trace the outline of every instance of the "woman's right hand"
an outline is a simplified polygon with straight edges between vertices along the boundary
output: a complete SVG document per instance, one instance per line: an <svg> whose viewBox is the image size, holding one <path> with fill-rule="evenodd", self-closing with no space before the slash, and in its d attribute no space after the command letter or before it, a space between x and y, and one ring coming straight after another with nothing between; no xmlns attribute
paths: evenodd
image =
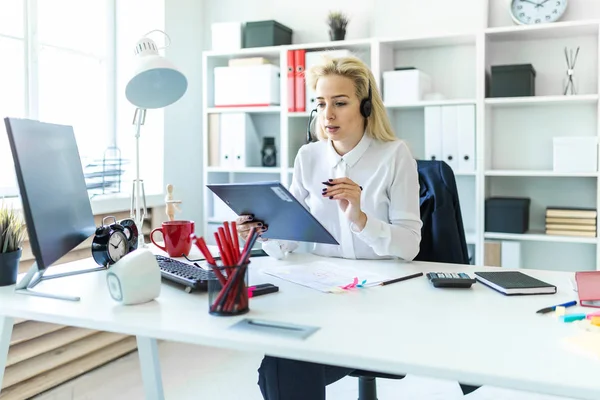
<svg viewBox="0 0 600 400"><path fill-rule="evenodd" d="M246 241L250 233L251 228L254 227L258 231L259 237L266 231L268 227L261 222L263 221L254 220L253 215L240 215L236 220L237 231L239 236L245 241Z"/></svg>

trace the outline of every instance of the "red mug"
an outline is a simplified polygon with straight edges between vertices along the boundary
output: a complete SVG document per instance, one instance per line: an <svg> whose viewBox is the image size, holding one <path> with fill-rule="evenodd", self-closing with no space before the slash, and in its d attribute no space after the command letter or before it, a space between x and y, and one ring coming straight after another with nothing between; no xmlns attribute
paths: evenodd
<svg viewBox="0 0 600 400"><path fill-rule="evenodd" d="M195 232L195 225L193 221L179 220L181 221L169 221L163 222L161 228L155 228L150 235L150 239L154 245L168 253L170 257L180 257L183 255L188 256L192 246L192 241L191 234ZM163 237L165 246L162 246L155 241L153 237L156 232L161 232Z"/></svg>

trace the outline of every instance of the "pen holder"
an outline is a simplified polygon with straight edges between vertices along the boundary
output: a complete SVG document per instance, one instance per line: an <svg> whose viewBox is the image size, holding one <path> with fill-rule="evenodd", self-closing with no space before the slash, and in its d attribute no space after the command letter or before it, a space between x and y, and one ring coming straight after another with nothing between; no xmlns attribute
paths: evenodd
<svg viewBox="0 0 600 400"><path fill-rule="evenodd" d="M243 314L249 312L248 297L248 269L249 263L238 266L211 266L216 277L208 280L207 284L209 303L209 313L213 315L222 316L231 316Z"/></svg>

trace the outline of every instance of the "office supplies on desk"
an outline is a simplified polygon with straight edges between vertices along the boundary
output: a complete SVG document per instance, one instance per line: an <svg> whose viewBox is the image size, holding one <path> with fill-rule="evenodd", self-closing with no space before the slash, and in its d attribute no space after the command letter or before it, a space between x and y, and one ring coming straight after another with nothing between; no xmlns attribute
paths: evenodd
<svg viewBox="0 0 600 400"><path fill-rule="evenodd" d="M427 274L428 280L432 283L434 287L439 288L470 288L476 281L468 275L464 273L436 273L432 272Z"/></svg>
<svg viewBox="0 0 600 400"><path fill-rule="evenodd" d="M556 286L547 283L523 273L519 271L495 271L491 272L475 272L476 279L485 285L497 291L506 295L521 295L544 294L554 294L557 290Z"/></svg>
<svg viewBox="0 0 600 400"><path fill-rule="evenodd" d="M274 293L279 291L279 287L269 283L265 283L267 284L261 284L248 287L248 297L251 298L256 297L267 294Z"/></svg>
<svg viewBox="0 0 600 400"><path fill-rule="evenodd" d="M420 272L418 273L417 273L389 280L386 280L380 283L381 286L383 286L403 281L422 276L425 275L421 272Z"/></svg>
<svg viewBox="0 0 600 400"><path fill-rule="evenodd" d="M239 315L249 311L248 303L249 295L247 287L248 268L251 251L258 237L258 232L255 227L251 228L243 249L240 252L235 221L231 224L224 222L214 235L219 251L222 264L218 266L215 259L210 252L203 237L196 238L194 234L190 235L192 239L205 257L216 278L208 281L209 313L213 315L223 316L228 315Z"/></svg>
<svg viewBox="0 0 600 400"><path fill-rule="evenodd" d="M579 313L575 314L570 314L564 315L560 317L562 321L566 323L583 320L586 319L586 314L582 313Z"/></svg>
<svg viewBox="0 0 600 400"><path fill-rule="evenodd" d="M599 317L600 319L600 312L593 312L595 313L588 314L586 318L589 319L591 319L595 317Z"/></svg>
<svg viewBox="0 0 600 400"><path fill-rule="evenodd" d="M579 299L581 306L590 307L600 307L600 271L584 271L575 273L575 278L577 285Z"/></svg>
<svg viewBox="0 0 600 400"><path fill-rule="evenodd" d="M577 305L577 301L570 301L565 303L553 306L543 308L537 311L536 312L536 313L543 314L551 312L556 310L557 307L571 307Z"/></svg>
<svg viewBox="0 0 600 400"><path fill-rule="evenodd" d="M333 262L321 261L315 261L304 264L280 266L269 268L262 269L264 273L304 286L328 293L344 292L344 287L358 287L358 285L353 283L364 282L360 287L367 287L379 285L387 278L376 273L345 268L341 268Z"/></svg>
<svg viewBox="0 0 600 400"><path fill-rule="evenodd" d="M252 214L255 220L260 220L270 228L260 236L264 238L328 244L340 244L310 212L279 182L258 182L251 183L211 184L206 186L229 206L237 215Z"/></svg>

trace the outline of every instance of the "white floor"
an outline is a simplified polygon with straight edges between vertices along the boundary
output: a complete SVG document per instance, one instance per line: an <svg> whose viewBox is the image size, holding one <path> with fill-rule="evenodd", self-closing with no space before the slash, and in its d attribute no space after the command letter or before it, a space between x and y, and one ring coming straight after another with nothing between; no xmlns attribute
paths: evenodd
<svg viewBox="0 0 600 400"><path fill-rule="evenodd" d="M167 342L159 344L164 387L166 399L181 400L191 399L248 400L263 400L257 385L257 370L263 355L236 352ZM144 399L139 363L136 352L120 359L34 398L36 400L102 400L106 399L117 400ZM457 383L410 376L402 380L377 380L379 400L413 399L418 400L452 400L456 399L475 400L566 400L566 398L538 395L488 387L483 387L469 395L463 396ZM327 387L327 400L353 400L357 398L357 378L347 377Z"/></svg>

